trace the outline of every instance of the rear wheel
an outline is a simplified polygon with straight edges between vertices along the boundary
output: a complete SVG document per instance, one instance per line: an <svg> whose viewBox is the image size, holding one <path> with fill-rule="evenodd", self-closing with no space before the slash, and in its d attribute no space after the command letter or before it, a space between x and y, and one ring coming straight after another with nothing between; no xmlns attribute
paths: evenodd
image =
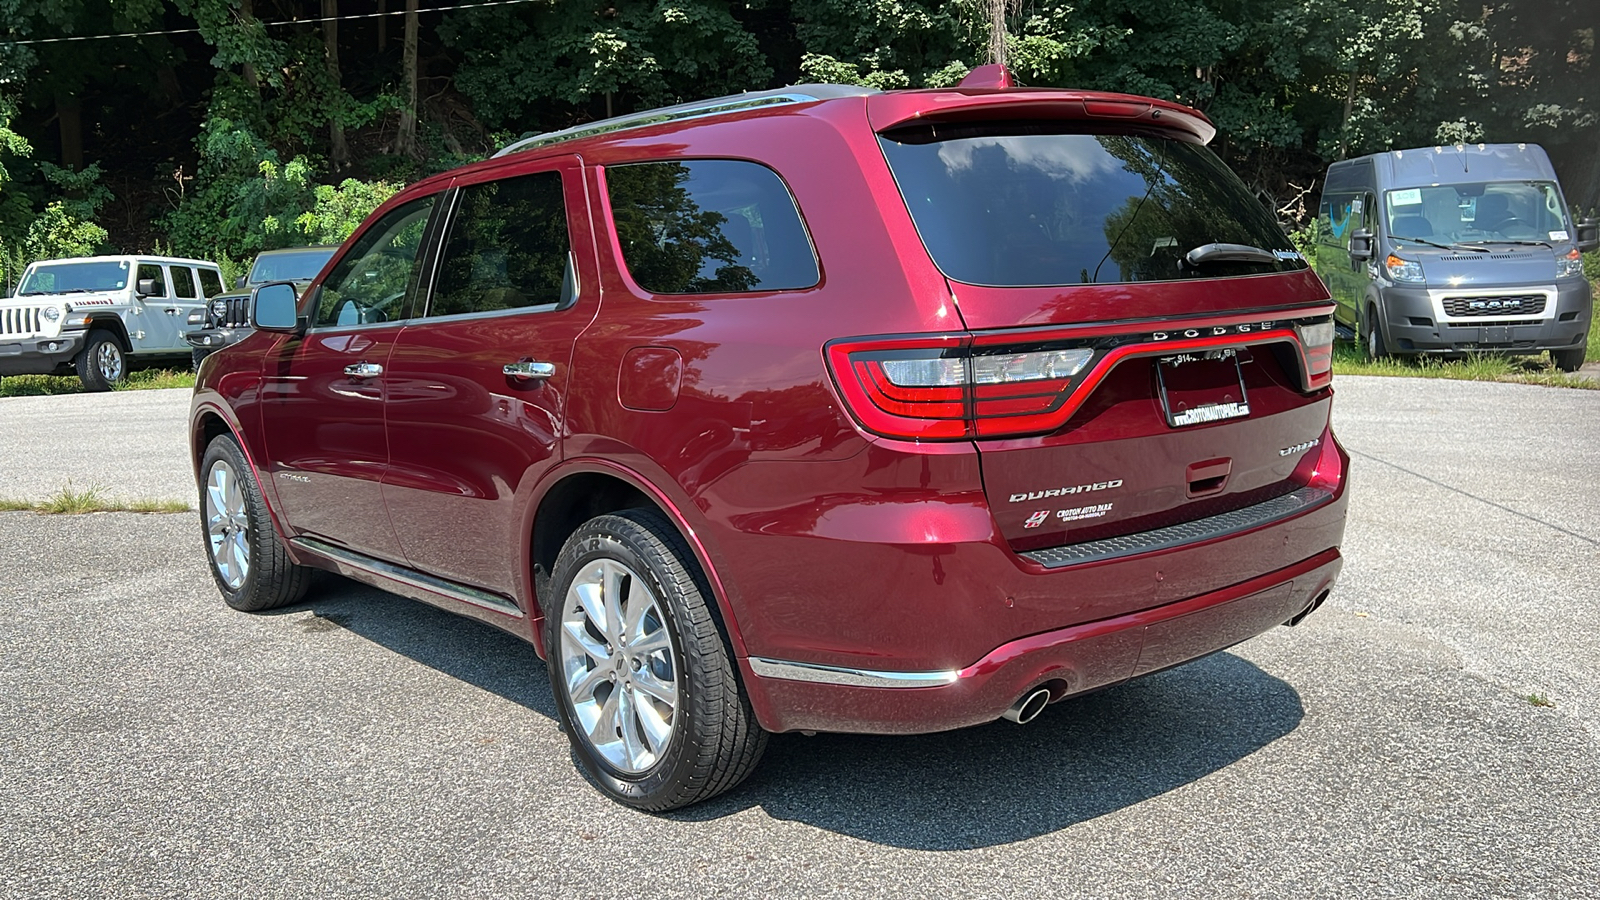
<svg viewBox="0 0 1600 900"><path fill-rule="evenodd" d="M127 376L127 364L123 348L115 336L108 331L98 330L90 333L83 348L74 361L77 373L86 390L93 392L108 391Z"/></svg>
<svg viewBox="0 0 1600 900"><path fill-rule="evenodd" d="M755 768L768 738L756 721L706 597L693 574L693 557L675 528L654 510L631 510L589 520L566 541L554 568L545 621L548 670L561 721L582 773L605 794L627 805L654 812L676 809L713 797L738 785Z"/></svg>
<svg viewBox="0 0 1600 900"><path fill-rule="evenodd" d="M210 442L200 464L202 478L200 504L201 523L209 557L211 573L226 603L235 609L252 613L295 603L305 596L313 570L292 563L281 543L259 489L241 449L231 435L220 435Z"/></svg>
<svg viewBox="0 0 1600 900"><path fill-rule="evenodd" d="M1586 353L1586 347L1580 346L1575 348L1563 350L1550 350L1550 356L1552 361L1559 370L1565 372L1575 372L1584 364Z"/></svg>

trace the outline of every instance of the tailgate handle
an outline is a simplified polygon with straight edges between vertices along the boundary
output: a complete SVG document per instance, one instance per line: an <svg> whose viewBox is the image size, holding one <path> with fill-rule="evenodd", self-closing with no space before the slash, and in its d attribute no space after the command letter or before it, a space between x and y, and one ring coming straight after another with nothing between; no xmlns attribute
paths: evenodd
<svg viewBox="0 0 1600 900"><path fill-rule="evenodd" d="M1231 470L1231 458L1220 458L1195 463L1188 466L1186 471L1187 493L1190 498L1217 493L1223 490Z"/></svg>

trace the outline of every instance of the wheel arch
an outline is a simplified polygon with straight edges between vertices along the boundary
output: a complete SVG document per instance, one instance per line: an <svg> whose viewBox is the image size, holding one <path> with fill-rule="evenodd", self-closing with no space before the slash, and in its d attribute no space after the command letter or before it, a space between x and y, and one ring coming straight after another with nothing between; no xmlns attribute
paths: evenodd
<svg viewBox="0 0 1600 900"><path fill-rule="evenodd" d="M526 562L536 605L550 590L549 580L556 559L566 539L584 523L593 517L635 508L651 508L661 513L678 531L694 556L702 589L710 593L712 612L734 658L746 657L745 646L724 585L697 530L687 520L680 506L638 472L598 458L573 460L548 476L535 502L530 504L524 535L528 535ZM541 656L544 652L542 605L534 642Z"/></svg>
<svg viewBox="0 0 1600 900"><path fill-rule="evenodd" d="M91 316L85 327L86 341L88 335L97 330L107 331L115 337L125 354L132 352L132 344L125 325L121 319L114 315L103 313Z"/></svg>
<svg viewBox="0 0 1600 900"><path fill-rule="evenodd" d="M190 447L197 494L201 489L203 476L200 470L200 465L206 449L215 438L222 435L230 435L239 447L246 461L276 531L281 539L285 539L287 534L277 508L275 493L269 490L270 485L262 479L259 464L230 411L213 403L201 401L196 403L190 422Z"/></svg>

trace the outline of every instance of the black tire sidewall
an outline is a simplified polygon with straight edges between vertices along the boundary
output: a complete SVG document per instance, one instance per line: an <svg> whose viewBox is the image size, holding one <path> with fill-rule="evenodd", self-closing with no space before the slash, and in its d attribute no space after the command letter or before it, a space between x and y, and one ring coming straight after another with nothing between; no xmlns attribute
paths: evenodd
<svg viewBox="0 0 1600 900"><path fill-rule="evenodd" d="M1379 312L1376 306L1369 305L1363 318L1364 327L1361 333L1362 349L1366 358L1372 361L1376 361L1386 358L1390 355L1383 335Z"/></svg>
<svg viewBox="0 0 1600 900"><path fill-rule="evenodd" d="M675 556L663 541L656 547L648 546L649 529L635 521L617 516L602 516L587 523L570 537L557 558L544 611L547 667L560 723L571 739L574 756L582 773L606 794L627 805L645 809L656 807L662 798L675 794L693 773L695 758L685 747L700 725L695 701L701 688L693 668L699 661L686 654L680 626L690 615L684 603L694 601L665 584L654 558L657 552ZM559 644L563 608L570 583L587 564L606 557L622 563L644 578L669 621L665 623L674 656L679 694L675 725L670 743L656 765L642 773L628 773L615 769L591 748L571 708L564 681Z"/></svg>

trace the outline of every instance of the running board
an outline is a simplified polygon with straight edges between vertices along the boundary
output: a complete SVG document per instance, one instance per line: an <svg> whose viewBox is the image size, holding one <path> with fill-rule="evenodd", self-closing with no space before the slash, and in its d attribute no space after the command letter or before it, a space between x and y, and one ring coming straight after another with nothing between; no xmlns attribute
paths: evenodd
<svg viewBox="0 0 1600 900"><path fill-rule="evenodd" d="M358 574L364 574L412 589L411 591L399 590L384 584L374 585L425 602L430 602L434 597L415 595L418 591L502 614L523 617L523 611L511 599L487 591L450 581L364 555L315 538L301 537L289 541L296 548L324 558L338 565L352 569Z"/></svg>
<svg viewBox="0 0 1600 900"><path fill-rule="evenodd" d="M1309 486L1252 506L1188 522L1144 532L1020 553L1019 555L1048 568L1056 568L1169 549L1239 533L1298 515L1333 499L1332 492Z"/></svg>

